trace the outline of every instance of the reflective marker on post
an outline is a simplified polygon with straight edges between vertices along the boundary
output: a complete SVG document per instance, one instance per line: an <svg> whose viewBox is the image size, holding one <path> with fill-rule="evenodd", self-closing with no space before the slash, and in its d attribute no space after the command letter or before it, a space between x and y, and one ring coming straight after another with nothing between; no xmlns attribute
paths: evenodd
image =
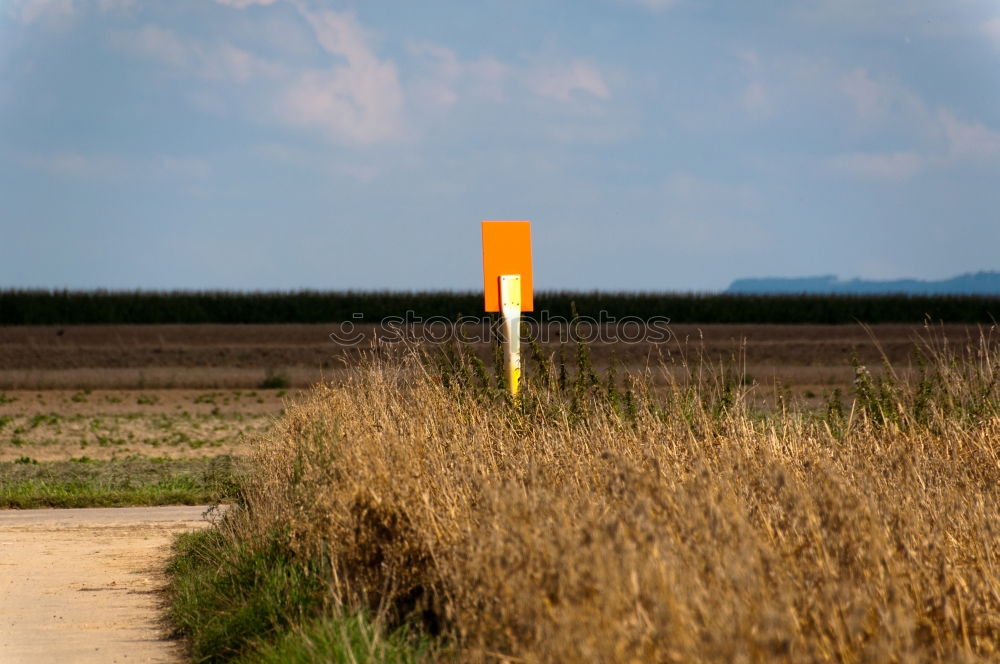
<svg viewBox="0 0 1000 664"><path fill-rule="evenodd" d="M520 350L521 292L521 275L500 275L499 280L499 290L504 331L505 345L505 353L504 362L508 388L511 394L516 397L519 391L521 373Z"/></svg>
<svg viewBox="0 0 1000 664"><path fill-rule="evenodd" d="M501 312L503 319L505 369L508 388L513 396L518 395L521 379L520 348L520 324L522 311L533 311L533 294L530 237L530 221L483 221L482 228L484 286L484 307L487 312Z"/></svg>
<svg viewBox="0 0 1000 664"><path fill-rule="evenodd" d="M483 221L482 226L482 236L484 287L484 307L486 312L500 312L498 277L502 275L519 275L521 279L521 311L533 311L533 303L532 262L530 236L530 221Z"/></svg>

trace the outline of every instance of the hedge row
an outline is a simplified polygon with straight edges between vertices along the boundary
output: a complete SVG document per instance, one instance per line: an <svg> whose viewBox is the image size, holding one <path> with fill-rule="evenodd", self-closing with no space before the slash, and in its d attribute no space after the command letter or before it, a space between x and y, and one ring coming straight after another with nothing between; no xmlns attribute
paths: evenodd
<svg viewBox="0 0 1000 664"><path fill-rule="evenodd" d="M435 317L482 316L482 295L471 292L334 291L262 292L195 291L86 291L0 290L0 325L218 323L305 323L345 321L376 322L387 317ZM573 305L581 316L638 317L644 319L663 316L675 323L809 323L826 324L862 322L869 323L939 321L955 323L992 323L1000 318L1000 297L977 296L843 295L754 295L636 292L582 292L556 291L536 293L536 316L571 318Z"/></svg>

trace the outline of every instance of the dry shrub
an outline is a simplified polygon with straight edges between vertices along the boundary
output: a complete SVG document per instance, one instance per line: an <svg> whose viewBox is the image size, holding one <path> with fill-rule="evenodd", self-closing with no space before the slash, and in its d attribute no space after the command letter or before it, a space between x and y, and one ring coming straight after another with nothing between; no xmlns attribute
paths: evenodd
<svg viewBox="0 0 1000 664"><path fill-rule="evenodd" d="M627 414L588 392L586 406L557 389L533 391L522 409L438 376L414 358L398 362L370 361L337 385L318 386L307 401L291 407L256 451L240 527L262 533L284 531L295 554L330 560L334 600L350 607L378 607L393 620L418 619L430 632L440 632L459 661L599 662L740 661L983 661L1000 659L1000 419L995 415L935 420L932 427L870 420L860 408L838 432L821 418L788 411L761 417L743 409L739 393L721 409L698 395L719 383L703 377L657 397L637 390L635 411Z"/></svg>

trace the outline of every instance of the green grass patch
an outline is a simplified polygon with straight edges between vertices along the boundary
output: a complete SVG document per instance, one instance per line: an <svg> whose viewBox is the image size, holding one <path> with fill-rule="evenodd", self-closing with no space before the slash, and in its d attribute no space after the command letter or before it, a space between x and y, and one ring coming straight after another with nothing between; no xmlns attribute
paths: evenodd
<svg viewBox="0 0 1000 664"><path fill-rule="evenodd" d="M246 664L311 664L322 662L343 662L399 664L409 664L430 660L430 641L412 635L405 627L385 636L377 623L363 614L346 617L322 617L283 633L275 642L265 642L251 655L240 660Z"/></svg>
<svg viewBox="0 0 1000 664"><path fill-rule="evenodd" d="M239 538L222 528L179 535L175 543L175 555L169 567L171 607L169 612L177 633L187 641L193 662L417 662L426 660L430 642L412 636L405 627L386 635L377 623L363 614L345 615L332 601L329 561L319 559L301 560L292 555L279 535L256 541Z"/></svg>
<svg viewBox="0 0 1000 664"><path fill-rule="evenodd" d="M235 495L238 460L230 456L177 460L134 457L104 461L97 461L82 457L70 461L38 462L24 455L16 461L0 463L0 508L79 507L184 504L197 504L223 501Z"/></svg>
<svg viewBox="0 0 1000 664"><path fill-rule="evenodd" d="M288 388L290 385L290 379L283 373L274 371L273 369L269 369L259 387L262 389L279 389ZM263 402L259 398L258 403Z"/></svg>

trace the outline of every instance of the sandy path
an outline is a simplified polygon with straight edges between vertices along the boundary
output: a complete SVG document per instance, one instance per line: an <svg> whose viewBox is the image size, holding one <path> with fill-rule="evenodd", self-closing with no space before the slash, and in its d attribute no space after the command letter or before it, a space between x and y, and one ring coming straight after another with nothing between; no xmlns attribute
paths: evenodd
<svg viewBox="0 0 1000 664"><path fill-rule="evenodd" d="M207 525L204 506L172 506L164 507L21 510L0 511L0 664L41 663L181 662L179 644L165 639L158 591L165 584L164 570L173 534Z"/></svg>

